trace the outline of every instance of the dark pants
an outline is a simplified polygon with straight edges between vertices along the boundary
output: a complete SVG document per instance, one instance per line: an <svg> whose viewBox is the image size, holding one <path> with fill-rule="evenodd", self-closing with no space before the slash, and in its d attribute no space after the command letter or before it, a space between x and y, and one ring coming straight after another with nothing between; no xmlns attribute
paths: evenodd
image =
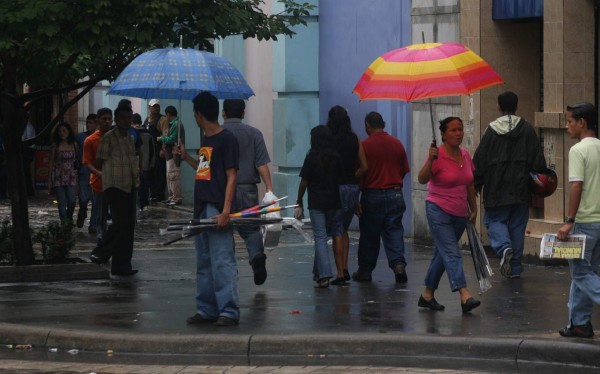
<svg viewBox="0 0 600 374"><path fill-rule="evenodd" d="M161 201L165 199L166 181L166 159L157 156L152 180L151 195L153 199Z"/></svg>
<svg viewBox="0 0 600 374"><path fill-rule="evenodd" d="M151 184L150 183L150 171L143 171L140 177L140 185L138 193L139 204L139 208L143 210L149 203L150 189Z"/></svg>
<svg viewBox="0 0 600 374"><path fill-rule="evenodd" d="M111 272L116 273L128 272L132 269L131 262L134 240L134 233L136 218L136 192L125 192L116 188L109 188L104 191L103 197L111 211L112 215L112 222L103 236L98 246L94 249L93 254L104 259L112 258Z"/></svg>
<svg viewBox="0 0 600 374"><path fill-rule="evenodd" d="M250 264L256 255L264 253L263 237L259 226L238 226L237 231L244 241L247 248ZM238 184L236 187L236 211L240 211L259 204L258 190L256 184Z"/></svg>

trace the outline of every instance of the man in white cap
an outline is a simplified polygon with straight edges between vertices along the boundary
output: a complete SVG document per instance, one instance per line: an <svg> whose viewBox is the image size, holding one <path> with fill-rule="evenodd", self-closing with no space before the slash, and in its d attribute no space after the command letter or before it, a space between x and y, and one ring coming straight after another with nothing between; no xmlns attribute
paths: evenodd
<svg viewBox="0 0 600 374"><path fill-rule="evenodd" d="M154 167L154 170L150 170L150 186L151 196L150 200L155 202L164 200L166 185L166 161L163 155L162 157L157 157ZM158 99L151 99L148 104L148 110L149 114L142 126L142 127L146 129L154 139L163 135L163 128L168 128L169 124L165 116L161 115L160 110L160 103ZM159 155L161 152L161 145L157 143L155 150L155 155Z"/></svg>

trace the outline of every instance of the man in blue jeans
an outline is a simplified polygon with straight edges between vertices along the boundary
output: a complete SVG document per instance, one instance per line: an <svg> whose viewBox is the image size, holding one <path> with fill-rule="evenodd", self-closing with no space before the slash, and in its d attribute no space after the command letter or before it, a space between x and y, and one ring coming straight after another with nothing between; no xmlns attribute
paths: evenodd
<svg viewBox="0 0 600 374"><path fill-rule="evenodd" d="M403 178L410 170L405 150L401 142L384 131L385 123L378 112L370 112L365 119L365 130L369 136L362 143L369 168L364 177L361 198L358 206L360 234L358 254L358 270L352 274L352 280L360 282L368 282L372 280L371 274L376 266L382 239L388 262L388 266L394 271L396 283L407 283L406 262L404 255L404 231L402 220L406 207L402 192Z"/></svg>
<svg viewBox="0 0 600 374"><path fill-rule="evenodd" d="M77 134L76 139L78 146L78 154L77 156L80 167L79 172L79 187L79 209L76 224L78 228L82 228L87 217L88 203L92 200L92 211L94 211L94 202L92 198L93 194L90 182L90 171L83 163L83 154L85 139L90 135L96 131L98 114L92 113L87 116L86 121L86 131ZM95 232L96 228L96 224L92 218L88 227L88 232L91 233Z"/></svg>
<svg viewBox="0 0 600 374"><path fill-rule="evenodd" d="M173 148L173 154L181 154L181 159L195 169L194 204L194 219L213 219L217 226L216 230L208 230L196 236L196 275L197 279L196 314L187 319L187 324L200 324L213 323L217 326L234 326L238 324L240 314L237 284L237 267L235 255L233 232L229 217L234 202L237 171L239 162L239 150L237 141L234 135L220 126L218 122L219 108L219 100L208 92L202 92L193 99L194 116L197 124L204 134L198 154L198 160L188 155L183 144Z"/></svg>
<svg viewBox="0 0 600 374"><path fill-rule="evenodd" d="M547 168L539 139L533 126L525 120L515 115L519 100L515 93L508 91L498 95L497 108L501 116L489 124L473 157L475 166L474 181L475 188L478 193L483 189L483 202L485 210L484 220L491 246L500 259L500 273L507 278L520 278L522 271L521 257L523 253L526 227L529 215L529 203L531 196L528 185L530 171L542 172Z"/></svg>
<svg viewBox="0 0 600 374"><path fill-rule="evenodd" d="M600 141L597 137L598 125L598 114L595 107L588 102L567 107L566 120L566 131L571 138L580 140L570 149L568 158L570 191L569 196L569 201L565 223L557 232L558 240L565 240L571 231L574 234L582 234L586 235L584 259L575 259L569 260L569 264L572 280L568 305L570 317L570 323L558 332L564 337L574 337L591 338L594 334L591 319L594 303L600 304L600 277L595 271L600 265L600 200L597 193L600 188Z"/></svg>
<svg viewBox="0 0 600 374"><path fill-rule="evenodd" d="M228 99L223 101L223 109L222 113L224 121L222 127L234 134L238 142L240 154L239 167L237 176L236 197L236 211L240 211L259 204L258 185L262 178L267 192L272 191L271 177L268 165L271 161L264 141L263 134L256 128L242 122L245 112L245 102L241 99ZM254 273L254 283L261 286L267 278L266 264L266 256L264 252L263 237L258 226L252 227L238 227L237 231L244 241L246 245L249 257L249 261Z"/></svg>

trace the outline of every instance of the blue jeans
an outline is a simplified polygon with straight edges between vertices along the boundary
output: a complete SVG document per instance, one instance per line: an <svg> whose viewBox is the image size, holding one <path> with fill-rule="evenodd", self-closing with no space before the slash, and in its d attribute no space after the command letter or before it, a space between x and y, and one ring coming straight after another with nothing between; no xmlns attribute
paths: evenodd
<svg viewBox="0 0 600 374"><path fill-rule="evenodd" d="M92 200L92 212L94 202L92 196L92 190L90 184L90 174L79 174L79 208L77 221L84 222L87 217L88 203ZM90 227L94 227L92 223L90 219Z"/></svg>
<svg viewBox="0 0 600 374"><path fill-rule="evenodd" d="M331 234L334 237L339 237L348 231L348 228L353 218L358 201L360 192L357 184L346 184L339 186L339 192L341 205L341 209L337 210L333 219Z"/></svg>
<svg viewBox="0 0 600 374"><path fill-rule="evenodd" d="M65 186L58 186L54 187L55 192L57 197L58 204L59 216L61 222L68 221L72 222L74 209L76 204L76 186L72 185Z"/></svg>
<svg viewBox="0 0 600 374"><path fill-rule="evenodd" d="M462 288L466 288L466 281L463 270L463 261L458 242L466 227L467 221L467 217L460 217L451 215L445 212L436 204L426 201L425 204L427 217L431 234L435 244L435 251L425 278L425 286L434 290L438 288L440 280L445 270L449 279L451 290L454 292Z"/></svg>
<svg viewBox="0 0 600 374"><path fill-rule="evenodd" d="M361 198L362 214L359 219L360 235L358 253L359 274L369 274L375 269L380 249L380 240L382 240L388 261L388 266L393 269L397 263L406 264L404 253L404 246L402 218L406 208L401 188L395 188L386 190L366 189L362 192Z"/></svg>
<svg viewBox="0 0 600 374"><path fill-rule="evenodd" d="M594 223L574 223L572 234L586 234L585 253L585 258L581 260L569 260L570 269L572 280L568 305L571 323L575 325L583 325L591 320L594 303L600 304L600 276L595 272L600 264L600 222Z"/></svg>
<svg viewBox="0 0 600 374"><path fill-rule="evenodd" d="M220 230L208 230L194 237L197 257L196 261L197 289L196 301L197 313L206 318L215 318L223 316L238 320L240 316L237 283L237 269L234 245L233 230L231 226ZM217 215L221 212L213 205L209 203L193 218L198 219L205 219Z"/></svg>
<svg viewBox="0 0 600 374"><path fill-rule="evenodd" d="M249 261L251 264L255 256L264 252L263 237L259 226L241 226L236 228L240 236L244 240L249 256ZM256 184L238 184L236 187L236 212L259 204L258 191Z"/></svg>
<svg viewBox="0 0 600 374"><path fill-rule="evenodd" d="M108 208L104 198L103 193L100 193L93 191L92 204L92 210L90 220L90 227L96 230L97 241L99 242L102 238L103 234L106 230L106 220L108 212Z"/></svg>
<svg viewBox="0 0 600 374"><path fill-rule="evenodd" d="M485 208L484 223L487 229L491 247L500 259L505 248L511 248L513 253L510 263L511 267L511 275L520 275L522 272L521 258L523 253L526 227L528 222L529 210L529 204L523 203L491 208Z"/></svg>
<svg viewBox="0 0 600 374"><path fill-rule="evenodd" d="M324 210L310 209L309 211L315 244L315 255L313 267L313 274L317 276L320 279L329 278L333 277L330 258L330 252L327 243L330 231L332 220L336 210Z"/></svg>

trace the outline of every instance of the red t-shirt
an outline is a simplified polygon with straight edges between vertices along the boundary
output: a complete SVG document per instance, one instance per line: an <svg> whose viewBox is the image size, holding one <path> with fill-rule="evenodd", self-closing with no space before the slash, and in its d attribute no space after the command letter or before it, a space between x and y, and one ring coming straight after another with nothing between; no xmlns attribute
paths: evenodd
<svg viewBox="0 0 600 374"><path fill-rule="evenodd" d="M399 140L391 136L385 131L371 133L369 137L362 142L368 165L368 169L364 179L363 188L374 189L387 189L397 187L402 187L404 177L410 170L404 146Z"/></svg>
<svg viewBox="0 0 600 374"><path fill-rule="evenodd" d="M91 164L95 160L99 145L103 135L99 130L97 130L87 137L84 143L83 156L82 162L85 166L85 164ZM102 181L101 177L91 172L90 177L90 184L93 191L99 193L103 192L102 185Z"/></svg>

